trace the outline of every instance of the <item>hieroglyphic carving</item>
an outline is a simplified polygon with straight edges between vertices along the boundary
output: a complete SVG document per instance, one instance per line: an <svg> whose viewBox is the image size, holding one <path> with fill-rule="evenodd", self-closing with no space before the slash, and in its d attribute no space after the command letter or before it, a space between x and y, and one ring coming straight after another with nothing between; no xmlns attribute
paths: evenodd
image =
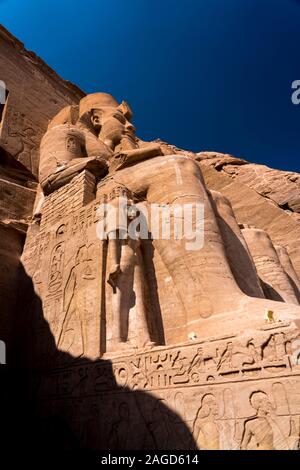
<svg viewBox="0 0 300 470"><path fill-rule="evenodd" d="M142 388L153 387L165 387L182 384L196 384L203 383L209 380L216 380L229 379L236 376L242 379L246 379L252 376L264 375L265 371L268 373L273 372L280 372L290 368L286 354L273 368L271 361L266 357L262 358L260 351L264 343L262 339L259 345L255 345L252 338L244 341L244 347L240 342L235 345L231 342L225 344L225 346L216 348L214 354L210 352L211 346L205 351L203 346L196 351L192 356L189 350L184 350L188 357L182 355L181 350L171 353L160 353L139 358L138 360L132 361L134 367L133 378L134 387L142 386ZM280 337L283 342L284 333L280 333ZM284 341L288 341L286 337Z"/></svg>
<svg viewBox="0 0 300 470"><path fill-rule="evenodd" d="M58 341L58 347L66 351L72 351L77 356L84 354L88 349L87 319L93 309L93 299L89 298L88 291L88 283L95 278L95 270L93 262L93 254L94 244L82 245L78 250L75 259L75 265L71 268L64 290L63 312L59 338Z"/></svg>
<svg viewBox="0 0 300 470"><path fill-rule="evenodd" d="M64 253L65 245L63 241L55 246L52 252L50 263L49 273L48 288L49 293L52 294L56 293L62 286L63 279L64 257Z"/></svg>
<svg viewBox="0 0 300 470"><path fill-rule="evenodd" d="M85 416L81 423L80 433L88 433L94 417L97 423L97 406L93 408L95 413L91 412L92 403L106 403L106 412L98 410L106 425L92 432L102 433L102 445L111 448L125 449L133 445L131 433L127 432L127 438L122 437L122 429L130 429L130 421L140 423L139 445L157 449L170 449L177 439L179 448L192 449L191 435L198 449L298 449L300 440L300 407L299 376L291 371L280 375L280 380L276 379L274 374L267 379L264 375L249 381L241 376L237 380L235 376L217 376L213 384L206 381L184 383L180 374L184 371L189 378L189 369L195 370L195 365L205 360L207 343L200 346L186 346L183 351L177 348L161 349L109 361L103 360L93 363L86 362L61 370L53 371L49 381L40 390L42 400L59 400L83 403L87 401L87 405L82 412ZM141 388L151 391L156 400L151 407L144 408L139 401L139 391L137 397L127 393L134 388ZM224 344L220 351L227 351L228 341L224 340ZM186 425L190 429L191 437L186 434ZM173 376L167 368L174 366ZM175 384L179 377L181 383ZM54 388L50 384L57 384Z"/></svg>
<svg viewBox="0 0 300 470"><path fill-rule="evenodd" d="M271 335L269 339L262 349L263 353L263 358L266 359L271 362L276 361L282 361L284 357L286 354L286 349L285 345L286 341L284 333L280 332L279 333L275 333Z"/></svg>
<svg viewBox="0 0 300 470"><path fill-rule="evenodd" d="M215 344L209 341L194 345L190 344L182 348L158 348L132 355L125 356L121 358L115 357L112 366L103 361L96 362L91 365L87 365L86 372L90 378L87 382L86 395L100 393L111 390L127 388L133 390L171 390L180 387L196 387L200 385L215 384L234 381L247 382L249 378L254 379L272 378L286 373L292 374L297 370L297 366L292 366L288 355L274 362L273 357L263 357L262 352L266 346L270 342L273 335L265 332L261 337L232 339L229 343L226 339ZM288 329L285 333L281 332L276 333L287 343L295 337L296 332ZM68 311L75 313L76 299L73 294L69 295L75 303ZM232 420L235 413L226 409ZM66 323L63 331L67 331ZM229 434L235 434L230 429Z"/></svg>
<svg viewBox="0 0 300 470"><path fill-rule="evenodd" d="M226 388L223 392L223 397L224 408L222 417L221 440L221 448L229 449L234 450L238 449L239 445L238 436L238 426L236 406L236 396L232 388Z"/></svg>
<svg viewBox="0 0 300 470"><path fill-rule="evenodd" d="M37 173L37 153L40 140L42 136L38 131L36 125L21 113L18 111L12 113L8 121L7 135L6 138L7 142L15 148L15 158L35 174ZM10 123L14 123L12 127Z"/></svg>

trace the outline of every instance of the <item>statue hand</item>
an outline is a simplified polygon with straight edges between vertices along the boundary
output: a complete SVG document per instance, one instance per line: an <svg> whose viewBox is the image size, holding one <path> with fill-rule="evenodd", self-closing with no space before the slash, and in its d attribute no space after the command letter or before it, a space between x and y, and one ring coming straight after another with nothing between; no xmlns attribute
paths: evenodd
<svg viewBox="0 0 300 470"><path fill-rule="evenodd" d="M88 170L97 177L102 176L107 172L108 166L107 162L105 158L101 157L91 156L93 157L89 157L77 158L72 160L69 165L70 170L74 171L75 172L79 172L85 169Z"/></svg>
<svg viewBox="0 0 300 470"><path fill-rule="evenodd" d="M138 148L137 149L123 150L120 152L115 154L113 158L110 161L110 172L112 172L142 161L162 155L162 152L160 146L156 144L150 144L146 147Z"/></svg>
<svg viewBox="0 0 300 470"><path fill-rule="evenodd" d="M119 264L114 264L111 269L109 274L107 282L110 284L114 291L115 291L117 284L117 280L121 272L122 272Z"/></svg>

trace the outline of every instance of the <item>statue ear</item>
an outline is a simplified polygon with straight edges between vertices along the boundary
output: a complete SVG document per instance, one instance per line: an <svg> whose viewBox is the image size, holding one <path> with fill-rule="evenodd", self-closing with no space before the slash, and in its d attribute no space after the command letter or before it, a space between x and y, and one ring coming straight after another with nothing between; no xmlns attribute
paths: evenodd
<svg viewBox="0 0 300 470"><path fill-rule="evenodd" d="M129 105L123 100L121 104L118 107L118 109L122 112L126 119L130 121L132 119L133 115L132 111Z"/></svg>
<svg viewBox="0 0 300 470"><path fill-rule="evenodd" d="M91 121L93 124L94 120L94 112L97 111L98 117L100 114L100 120L102 116L102 114L99 109L91 109L91 110L87 112L82 116L88 116L88 117Z"/></svg>
<svg viewBox="0 0 300 470"><path fill-rule="evenodd" d="M91 110L85 113L86 115L89 114L90 114L91 118L93 118L94 114L94 112L97 110L93 108L91 109L89 109Z"/></svg>

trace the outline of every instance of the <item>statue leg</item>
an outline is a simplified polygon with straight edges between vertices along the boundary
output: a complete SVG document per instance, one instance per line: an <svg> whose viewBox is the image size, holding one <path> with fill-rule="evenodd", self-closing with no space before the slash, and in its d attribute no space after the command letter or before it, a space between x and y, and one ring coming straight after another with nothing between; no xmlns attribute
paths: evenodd
<svg viewBox="0 0 300 470"><path fill-rule="evenodd" d="M206 318L232 306L235 297L240 296L241 294L230 269L225 252L224 244L217 223L214 212L207 194L198 165L193 160L178 156L168 160L167 166L162 177L167 182L164 188L159 177L154 180L148 190L148 202L157 202L161 204L166 204L174 209L179 206L183 215L188 203L195 207L200 204L203 208L204 219L202 228L197 226L195 210L192 214L193 218L192 229L194 233L198 227L203 230L203 245L195 246L192 250L184 232L182 240L176 240L172 232L170 240L156 239L154 244L171 273L186 309L188 333L193 333L193 323L201 318ZM171 220L171 228L175 219Z"/></svg>
<svg viewBox="0 0 300 470"><path fill-rule="evenodd" d="M140 250L140 246L136 246L136 263L134 269L134 286L133 286L135 294L136 313L137 317L135 319L136 325L134 325L135 329L136 341L138 346L143 346L147 345L154 344L151 339L150 335L149 326L149 320L147 317L147 309L145 303L145 294L146 282L143 270L143 260L142 255Z"/></svg>
<svg viewBox="0 0 300 470"><path fill-rule="evenodd" d="M153 244L160 254L174 281L186 311L187 323L192 323L200 317L207 317L224 308L227 298L232 304L232 295L242 295L234 279L227 261L223 244L213 209L204 186L201 173L197 163L189 158L176 155L155 158L116 173L117 182L123 181L130 190L137 192L145 189L141 185L146 186L147 198L148 203L164 205L175 208L181 207L183 212L186 204L204 204L204 245L195 250L188 250L188 240L184 237L178 240L174 239L174 232L171 231L171 238L167 240L155 239ZM194 220L194 230L196 222Z"/></svg>
<svg viewBox="0 0 300 470"><path fill-rule="evenodd" d="M119 344L122 343L126 343L128 339L129 313L131 307L133 287L134 265L134 253L129 246L123 245L120 251L120 259L119 263L120 269L116 274L113 282L111 279L110 284L113 289L112 297L113 317L113 343ZM112 240L110 240L110 244L112 244Z"/></svg>

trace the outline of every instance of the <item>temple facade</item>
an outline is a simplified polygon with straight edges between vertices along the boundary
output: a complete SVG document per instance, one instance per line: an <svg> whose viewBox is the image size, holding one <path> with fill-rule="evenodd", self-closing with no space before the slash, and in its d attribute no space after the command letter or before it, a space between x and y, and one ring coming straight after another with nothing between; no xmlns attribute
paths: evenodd
<svg viewBox="0 0 300 470"><path fill-rule="evenodd" d="M132 122L133 113L127 101L119 102L109 94L101 92L88 95L60 77L5 30L1 29L0 59L2 79L6 86L5 101L1 109L0 146L0 215L1 303L0 338L7 346L7 364L25 370L28 396L36 419L64 427L59 444L61 448L110 449L290 450L300 448L300 334L300 250L298 246L300 227L300 175L276 170L228 155L212 152L189 152L162 141L145 142L138 137Z"/></svg>

